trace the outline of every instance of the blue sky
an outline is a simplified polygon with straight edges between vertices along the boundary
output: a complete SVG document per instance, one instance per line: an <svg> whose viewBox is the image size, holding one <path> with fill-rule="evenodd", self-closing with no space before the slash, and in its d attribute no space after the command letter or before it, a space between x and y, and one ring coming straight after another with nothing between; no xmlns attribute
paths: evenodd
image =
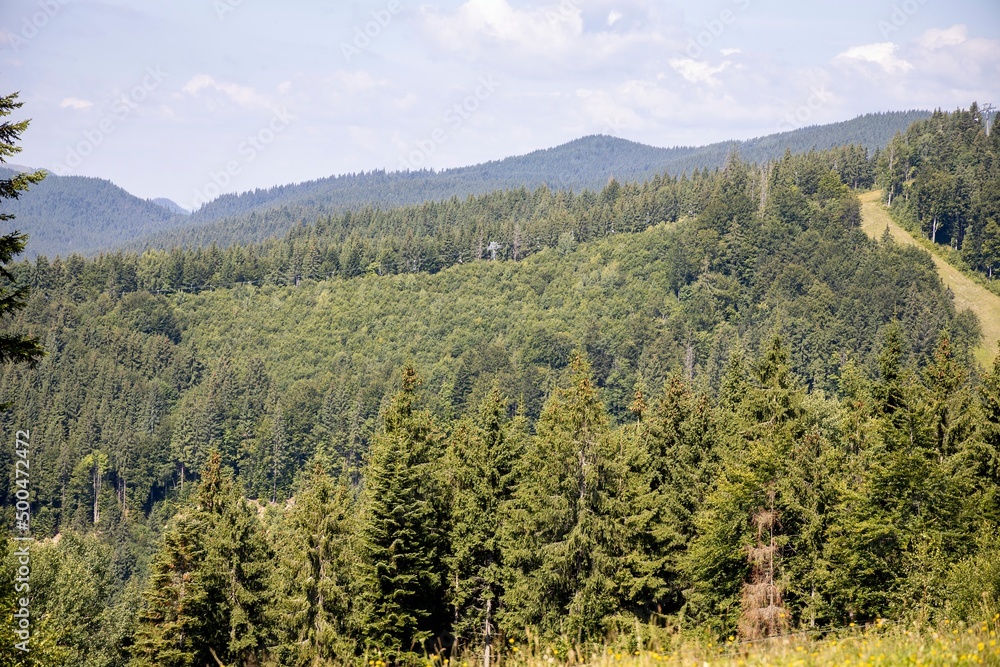
<svg viewBox="0 0 1000 667"><path fill-rule="evenodd" d="M587 134L610 134L654 145L701 144L840 120L873 111L966 106L974 100L1000 102L1000 3L995 0L855 0L818 2L778 0L710 0L703 2L636 0L458 0L437 3L408 0L170 0L1 0L0 5L0 92L20 90L24 116L34 119L15 163L49 168L59 173L105 177L142 197L166 196L189 208L218 194L365 170L461 166L553 146Z"/></svg>

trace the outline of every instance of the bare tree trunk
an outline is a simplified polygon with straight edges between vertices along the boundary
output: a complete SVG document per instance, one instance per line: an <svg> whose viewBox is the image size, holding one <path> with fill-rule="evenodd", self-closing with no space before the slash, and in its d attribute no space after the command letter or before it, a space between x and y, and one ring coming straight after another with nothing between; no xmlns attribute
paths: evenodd
<svg viewBox="0 0 1000 667"><path fill-rule="evenodd" d="M492 633L491 619L492 605L492 600L487 600L486 609L486 616L484 626L484 633L485 641L483 663L483 667L491 667L491 655Z"/></svg>
<svg viewBox="0 0 1000 667"><path fill-rule="evenodd" d="M102 485L102 476L99 463L95 463L94 484L93 482L94 491L93 522L95 526L99 521L100 516L99 513L99 497Z"/></svg>
<svg viewBox="0 0 1000 667"><path fill-rule="evenodd" d="M889 189L888 205L891 209L894 187L894 174L893 170L894 166L894 147L890 142L889 153L889 176L888 191Z"/></svg>

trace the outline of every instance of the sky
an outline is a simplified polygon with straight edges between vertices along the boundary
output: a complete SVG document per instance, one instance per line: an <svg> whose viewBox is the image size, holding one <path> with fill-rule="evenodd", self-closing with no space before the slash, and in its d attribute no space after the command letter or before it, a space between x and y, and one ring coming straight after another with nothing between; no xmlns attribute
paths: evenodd
<svg viewBox="0 0 1000 667"><path fill-rule="evenodd" d="M189 210L221 194L381 168L391 170L464 166L555 146L590 134L604 134L664 147L749 138L879 111L967 107L972 101L1000 103L1000 0L461 0L426 2L411 0L0 0L0 95L19 90L24 107L12 118L33 120L22 138L23 152L9 161L62 174L103 177L143 198L168 197Z"/></svg>

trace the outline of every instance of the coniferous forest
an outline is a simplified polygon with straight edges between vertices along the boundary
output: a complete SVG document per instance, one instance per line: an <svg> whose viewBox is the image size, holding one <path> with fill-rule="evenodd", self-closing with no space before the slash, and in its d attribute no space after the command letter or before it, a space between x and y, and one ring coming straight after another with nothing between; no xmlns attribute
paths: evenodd
<svg viewBox="0 0 1000 667"><path fill-rule="evenodd" d="M986 134L975 107L919 120L882 151L858 145L792 154L757 165L732 153L723 168L577 192L521 188L392 209L371 208L294 220L285 236L256 242L17 261L22 245L3 255L4 328L39 344L45 354L0 366L4 442L30 430L33 648L25 664L4 635L2 663L55 666L366 665L516 660L531 647L563 665L607 649L632 654L688 638L723 643L890 623L979 623L1000 610L1000 358L985 369L974 360L981 333L975 314L958 310L925 251L863 234L858 192L877 188L934 241L952 244L987 280L995 263L998 133ZM14 526L19 482L15 449L1 449L3 521ZM7 540L1 604L15 609L16 542ZM4 183L3 197L14 197L30 185L24 176Z"/></svg>

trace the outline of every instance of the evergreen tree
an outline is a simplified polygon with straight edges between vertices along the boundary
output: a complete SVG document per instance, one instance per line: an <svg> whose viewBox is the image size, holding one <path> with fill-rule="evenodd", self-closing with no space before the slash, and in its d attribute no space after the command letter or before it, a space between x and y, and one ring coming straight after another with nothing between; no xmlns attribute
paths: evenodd
<svg viewBox="0 0 1000 667"><path fill-rule="evenodd" d="M631 609L642 616L676 613L683 604L682 592L686 588L681 571L681 559L695 533L694 517L708 492L717 464L713 445L715 438L714 415L707 398L696 396L676 374L666 381L662 395L648 411L640 391L632 408L639 421L622 432L624 461L627 466L625 488L618 505L618 514L627 531L626 549L618 569L619 584L623 598Z"/></svg>
<svg viewBox="0 0 1000 667"><path fill-rule="evenodd" d="M8 317L25 307L29 288L17 284L10 266L12 260L24 250L27 242L27 236L16 231L0 235L0 318ZM0 336L0 363L21 363L36 364L43 353L40 343L33 338L22 334L3 332ZM16 145L30 121L11 122L4 120L0 125L0 164L5 163L7 158L20 152L22 147ZM33 184L40 182L45 176L44 172L20 173L9 179L0 179L0 199L16 199ZM7 116L24 104L17 101L18 92L0 98L0 119ZM0 212L0 222L7 223L15 218L11 213Z"/></svg>
<svg viewBox="0 0 1000 667"><path fill-rule="evenodd" d="M418 378L414 369L408 365L404 370L402 387L385 412L383 430L374 439L366 468L359 541L360 630L366 644L389 658L401 659L431 649L433 640L443 636L446 622L445 588L443 560L446 545L443 486L438 479L439 471L437 464L443 451L442 434L430 413L415 408Z"/></svg>
<svg viewBox="0 0 1000 667"><path fill-rule="evenodd" d="M219 453L214 451L209 457L192 506L184 507L173 521L153 562L134 653L136 665L194 666L219 662L250 667L259 664L269 637L265 613L269 602L268 587L272 557L256 513L236 491L228 472L223 470Z"/></svg>
<svg viewBox="0 0 1000 667"><path fill-rule="evenodd" d="M217 606L219 601L211 599L207 574L201 568L205 556L201 540L206 527L202 523L203 517L196 513L185 511L175 516L153 561L145 595L145 602L133 652L135 667L190 667L212 663L211 649L220 645L221 639L217 635L217 630L221 625Z"/></svg>
<svg viewBox="0 0 1000 667"><path fill-rule="evenodd" d="M614 456L606 412L593 383L588 362L578 354L572 360L570 386L556 390L548 400L536 427L537 434L525 459L524 477L515 493L505 530L508 581L503 602L502 626L511 634L531 626L548 636L561 636L573 643L599 636L607 616L616 610L615 560L621 537L612 513L621 475L614 469Z"/></svg>
<svg viewBox="0 0 1000 667"><path fill-rule="evenodd" d="M491 391L480 403L477 413L458 421L449 443L448 467L452 472L452 503L450 528L449 595L454 611L453 634L467 645L486 647L484 664L488 664L496 631L495 622L503 595L503 553L501 535L506 510L517 484L518 466L523 447L522 434L525 425L522 419L509 421L507 417L508 404L495 381Z"/></svg>
<svg viewBox="0 0 1000 667"><path fill-rule="evenodd" d="M278 599L274 613L283 638L275 657L282 665L303 666L352 657L355 647L348 621L353 613L352 588L349 576L354 566L350 542L354 527L354 506L351 489L346 483L334 481L325 471L322 464L318 463L306 474L292 507L283 515L279 534L281 565L275 572Z"/></svg>
<svg viewBox="0 0 1000 667"><path fill-rule="evenodd" d="M698 533L684 557L684 569L692 583L687 595L692 609L702 621L730 632L739 627L747 637L766 636L791 622L790 610L780 603L785 589L802 585L784 578L788 551L804 557L803 530L808 519L802 509L809 502L793 484L801 449L798 445L806 436L804 391L789 370L789 350L775 337L753 368L742 397L732 403L731 411L721 416L724 444L720 475L696 519Z"/></svg>

